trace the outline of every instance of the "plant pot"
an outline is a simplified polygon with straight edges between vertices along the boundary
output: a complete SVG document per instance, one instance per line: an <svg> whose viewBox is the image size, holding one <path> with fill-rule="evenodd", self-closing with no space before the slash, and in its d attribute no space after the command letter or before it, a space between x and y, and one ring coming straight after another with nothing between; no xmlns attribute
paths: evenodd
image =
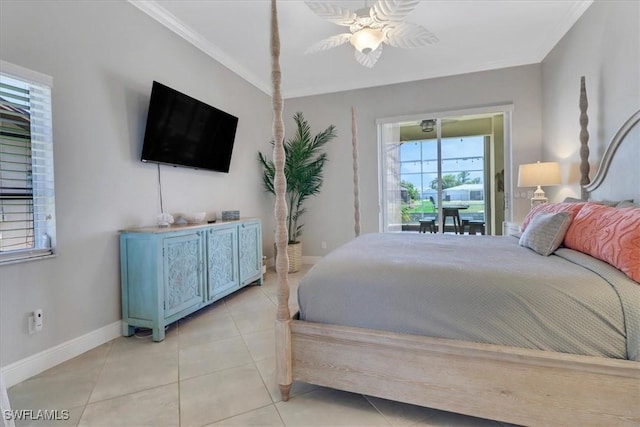
<svg viewBox="0 0 640 427"><path fill-rule="evenodd" d="M289 243L287 246L287 253L289 260L289 264L288 273L294 273L300 270L302 263L301 259L302 255L302 246L300 241L295 243ZM274 253L277 257L277 248L274 243Z"/></svg>

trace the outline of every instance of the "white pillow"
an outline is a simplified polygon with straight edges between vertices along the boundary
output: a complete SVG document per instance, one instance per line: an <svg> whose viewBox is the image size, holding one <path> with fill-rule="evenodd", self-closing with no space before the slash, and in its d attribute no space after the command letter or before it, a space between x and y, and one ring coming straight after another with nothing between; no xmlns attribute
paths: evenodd
<svg viewBox="0 0 640 427"><path fill-rule="evenodd" d="M519 245L529 248L542 255L547 256L551 254L560 246L569 227L571 222L571 214L568 212L561 212L557 213L541 213L533 217L520 238Z"/></svg>

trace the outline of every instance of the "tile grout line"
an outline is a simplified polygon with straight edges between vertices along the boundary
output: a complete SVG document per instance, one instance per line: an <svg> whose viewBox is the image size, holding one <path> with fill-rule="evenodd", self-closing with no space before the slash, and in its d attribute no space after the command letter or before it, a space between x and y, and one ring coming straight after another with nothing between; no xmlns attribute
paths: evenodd
<svg viewBox="0 0 640 427"><path fill-rule="evenodd" d="M282 423L282 425L286 427L286 423L279 408L278 409L277 403L285 401L281 401L283 400L274 401L272 396L272 404L278 416ZM277 303L271 299L269 295L266 292L261 285L260 289L263 294L267 299L269 301L277 308ZM290 400L298 396L302 396L317 390L315 388L310 390L306 391L294 396L290 396ZM290 293L288 304L291 304L291 300L292 298ZM264 383L264 379L258 370L259 373ZM277 321L274 317L273 322ZM268 387L265 382L265 387L269 388ZM297 304L297 297L296 299L296 306ZM277 274L275 271L273 274ZM277 374L276 376L276 382L277 380ZM244 340L244 335L242 334ZM264 285L264 281L263 283L262 285Z"/></svg>
<svg viewBox="0 0 640 427"><path fill-rule="evenodd" d="M286 426L281 414L277 407L276 403L277 403L274 399L264 378L257 365L257 363L253 356L252 356L244 334L237 325L235 317L231 314L230 314L233 322L239 332L244 345L250 356L254 367L260 378L271 401L271 404L263 407L272 406L276 412L283 426ZM260 292L267 300L273 304L273 302L266 294L262 288L264 282L260 287ZM256 408L252 410L244 413L246 413L254 411L262 408ZM272 320L275 322L275 319Z"/></svg>
<svg viewBox="0 0 640 427"><path fill-rule="evenodd" d="M98 374L93 384L91 391L88 396L82 408L82 411L75 426L79 426L86 411L88 405L90 404L91 398L99 381L103 374L109 357L113 349L113 345L115 340L115 338L108 342L109 346L107 353L104 357L103 361Z"/></svg>
<svg viewBox="0 0 640 427"><path fill-rule="evenodd" d="M171 385L177 383L179 394L179 375L178 377L178 381L160 384L121 394L98 400L94 402L90 402L90 399L94 392L98 382L103 373L110 355L113 350L114 342L121 337L113 339L109 343L109 350L106 356L100 373L94 385L85 405L84 404L82 416L86 410L88 405L102 403L119 399L124 397L133 395L139 393L144 392ZM134 335L130 337L126 337L127 339L134 338L141 340L152 338L152 335L144 336L138 336ZM170 328L168 325L165 331L166 333ZM179 369L179 356L178 358L178 371ZM81 417L78 422L80 425ZM175 328L177 329L178 325L176 324ZM179 342L178 344L178 352L179 350ZM177 411L180 411L179 406Z"/></svg>
<svg viewBox="0 0 640 427"><path fill-rule="evenodd" d="M216 421L212 423L205 423L202 427L221 422L245 414L270 406L274 406L275 407L273 399L265 382L250 351L244 336L238 325L234 316L227 304L228 304L227 299L230 297L225 297L222 302L221 306L223 306L227 315L228 315L237 331L247 352L249 355L251 360L251 364L241 365L244 366L253 366L261 381L271 401L270 404L248 410ZM242 366L237 366L198 375L191 378L195 378L227 370L240 368ZM178 341L178 352L180 349L180 341ZM224 338L227 339L235 339L235 337ZM181 419L179 419L179 424L181 427ZM180 407L180 400L179 398L179 409Z"/></svg>
<svg viewBox="0 0 640 427"><path fill-rule="evenodd" d="M394 424L390 421L380 409L371 401L367 395L361 394L361 395L367 402L378 414L382 416L382 417L389 425L393 427ZM411 427L415 425L415 423L410 426Z"/></svg>

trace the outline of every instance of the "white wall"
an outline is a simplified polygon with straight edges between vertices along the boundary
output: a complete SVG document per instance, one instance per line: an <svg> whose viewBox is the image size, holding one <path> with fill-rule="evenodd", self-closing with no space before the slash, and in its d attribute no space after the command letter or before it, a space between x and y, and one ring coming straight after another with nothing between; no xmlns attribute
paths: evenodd
<svg viewBox="0 0 640 427"><path fill-rule="evenodd" d="M445 111L451 111L490 105L513 104L512 138L513 150L513 173L517 174L518 164L539 160L541 151L541 71L540 64L469 74L332 94L285 100L286 135L290 134L294 122L290 119L296 111L302 111L311 124L314 134L332 124L337 126L338 138L326 146L329 159L326 168L324 186L319 195L307 203L308 212L303 219L305 229L302 239L304 256L321 256L353 237L353 200L350 107L356 107L359 135L361 219L362 233L378 232L378 146L375 120L382 118ZM529 209L529 199L515 199L514 217L521 220ZM327 249L321 249L321 241L327 241Z"/></svg>
<svg viewBox="0 0 640 427"><path fill-rule="evenodd" d="M257 150L267 148L271 132L271 113L270 98L126 2L47 1L37 2L0 2L0 53L3 60L53 76L54 151L57 213L57 258L0 267L0 366L4 366L115 322L121 318L120 301L118 230L124 227L153 224L159 209L156 165L139 162L151 82L157 80L239 117L239 125L229 174L162 166L164 206L167 212L216 211L238 208L243 216L261 216L272 212L261 186ZM44 309L44 332L30 336L27 332L27 315L36 308Z"/></svg>
<svg viewBox="0 0 640 427"><path fill-rule="evenodd" d="M568 196L580 197L579 174L579 93L580 76L585 76L588 100L590 161L591 167L590 177L593 177L605 148L621 124L636 111L640 109L640 1L601 1L594 2L572 28L547 56L542 63L543 81L543 158L548 161L559 161L562 167L563 187L549 187L547 193L551 199L559 201Z"/></svg>

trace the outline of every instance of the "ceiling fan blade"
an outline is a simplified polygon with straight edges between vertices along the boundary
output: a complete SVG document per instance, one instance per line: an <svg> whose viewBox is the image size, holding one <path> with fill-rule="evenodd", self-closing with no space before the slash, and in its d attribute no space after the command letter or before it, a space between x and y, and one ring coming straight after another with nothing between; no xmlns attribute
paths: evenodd
<svg viewBox="0 0 640 427"><path fill-rule="evenodd" d="M346 43L350 41L352 34L348 33L343 33L322 40L314 44L305 50L305 54L313 53L315 52L327 50L341 45Z"/></svg>
<svg viewBox="0 0 640 427"><path fill-rule="evenodd" d="M373 20L382 24L401 21L418 5L419 0L379 0L370 8L370 15Z"/></svg>
<svg viewBox="0 0 640 427"><path fill-rule="evenodd" d="M376 63L380 57L382 52L382 44L377 49L373 51L368 54L364 54L357 50L358 49L354 50L356 60L362 65L368 68L372 68Z"/></svg>
<svg viewBox="0 0 640 427"><path fill-rule="evenodd" d="M403 22L404 23L398 23L391 26L387 26L382 30L385 34L385 42L392 46L402 48L413 48L422 47L439 42L439 39L435 35L423 27L415 24Z"/></svg>
<svg viewBox="0 0 640 427"><path fill-rule="evenodd" d="M333 23L344 26L350 26L355 22L357 17L356 13L344 8L324 2L314 1L305 1L305 4L317 15Z"/></svg>

